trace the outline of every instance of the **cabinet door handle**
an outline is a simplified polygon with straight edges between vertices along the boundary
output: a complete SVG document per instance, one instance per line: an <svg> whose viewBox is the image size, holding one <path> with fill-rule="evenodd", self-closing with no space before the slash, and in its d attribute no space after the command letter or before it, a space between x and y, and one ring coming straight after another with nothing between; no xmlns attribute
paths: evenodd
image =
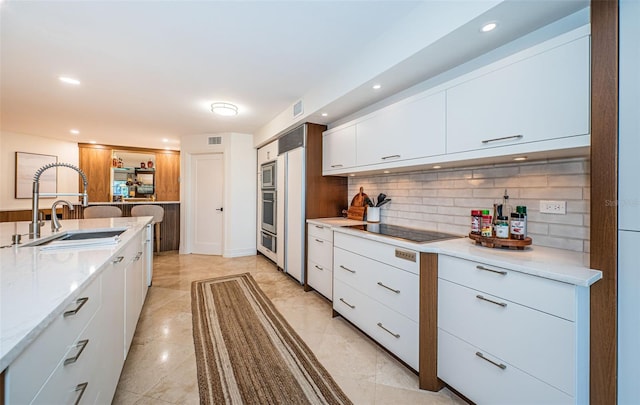
<svg viewBox="0 0 640 405"><path fill-rule="evenodd" d="M396 155L392 155L381 157L381 160L394 159L400 158L401 156L402 155L394 154Z"/></svg>
<svg viewBox="0 0 640 405"><path fill-rule="evenodd" d="M88 382L84 382L84 383L79 384L75 387L74 391L79 393L75 401L74 400L74 405L78 405L88 385Z"/></svg>
<svg viewBox="0 0 640 405"><path fill-rule="evenodd" d="M479 270L487 271L503 275L507 275L507 271L491 269L480 265L478 265L475 267Z"/></svg>
<svg viewBox="0 0 640 405"><path fill-rule="evenodd" d="M355 309L355 305L352 305L350 304L342 298L340 298L341 303L342 302L352 309Z"/></svg>
<svg viewBox="0 0 640 405"><path fill-rule="evenodd" d="M387 289L395 293L399 294L400 292L400 290L397 290L387 286L381 282L377 282L378 285Z"/></svg>
<svg viewBox="0 0 640 405"><path fill-rule="evenodd" d="M65 366L76 362L87 345L89 341L89 339L85 339L85 340L78 341L78 343L74 346L79 349L75 356L68 358L64 360L64 364Z"/></svg>
<svg viewBox="0 0 640 405"><path fill-rule="evenodd" d="M133 260L134 262L140 260L141 256L142 256L143 252L139 251L136 255Z"/></svg>
<svg viewBox="0 0 640 405"><path fill-rule="evenodd" d="M339 266L339 267L345 270L354 274L357 272L355 271L345 267L342 265Z"/></svg>
<svg viewBox="0 0 640 405"><path fill-rule="evenodd" d="M397 334L391 331L385 327L383 325L381 322L378 322L377 325L379 327L386 331L386 332L390 334L396 338L400 338L400 334Z"/></svg>
<svg viewBox="0 0 640 405"><path fill-rule="evenodd" d="M343 164L335 164L330 166L333 168L343 167Z"/></svg>
<svg viewBox="0 0 640 405"><path fill-rule="evenodd" d="M481 300L489 302L502 307L507 307L507 303L502 302L498 302L484 297L485 296L480 295L476 295L476 299L477 298Z"/></svg>
<svg viewBox="0 0 640 405"><path fill-rule="evenodd" d="M316 268L322 271L325 270L323 268L317 265L315 265L315 269Z"/></svg>
<svg viewBox="0 0 640 405"><path fill-rule="evenodd" d="M477 356L486 361L490 363L503 370L504 370L508 367L507 366L501 363L497 363L485 357L484 356L481 352L476 352L476 356Z"/></svg>
<svg viewBox="0 0 640 405"><path fill-rule="evenodd" d="M75 302L77 305L77 307L71 310L66 311L63 313L63 317L66 317L74 315L85 305L89 298L87 297L80 297L82 298L78 298Z"/></svg>
<svg viewBox="0 0 640 405"><path fill-rule="evenodd" d="M118 256L117 258L112 261L112 263L116 264L122 262L124 258L124 256Z"/></svg>
<svg viewBox="0 0 640 405"><path fill-rule="evenodd" d="M316 228L320 229L324 229L324 227L319 225L315 225Z"/></svg>
<svg viewBox="0 0 640 405"><path fill-rule="evenodd" d="M488 143L504 141L511 140L517 140L521 139L525 136L521 134L517 134L517 135L495 138L492 139L482 140L483 145L484 144L488 144Z"/></svg>
<svg viewBox="0 0 640 405"><path fill-rule="evenodd" d="M316 238L315 241L320 243L324 243L325 242Z"/></svg>

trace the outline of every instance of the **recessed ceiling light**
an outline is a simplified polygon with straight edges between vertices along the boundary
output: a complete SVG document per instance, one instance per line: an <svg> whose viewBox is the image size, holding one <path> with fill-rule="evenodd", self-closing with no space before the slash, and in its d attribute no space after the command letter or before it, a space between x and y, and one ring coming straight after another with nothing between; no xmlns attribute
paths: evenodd
<svg viewBox="0 0 640 405"><path fill-rule="evenodd" d="M388 170L383 171L384 174L388 174L391 172Z"/></svg>
<svg viewBox="0 0 640 405"><path fill-rule="evenodd" d="M76 129L71 129L69 132L72 134L76 135L80 134L80 131Z"/></svg>
<svg viewBox="0 0 640 405"><path fill-rule="evenodd" d="M371 87L375 90L377 90L381 88L381 85L379 84L375 84Z"/></svg>
<svg viewBox="0 0 640 405"><path fill-rule="evenodd" d="M169 140L167 138L165 138L161 140L163 141L161 142L167 143Z"/></svg>
<svg viewBox="0 0 640 405"><path fill-rule="evenodd" d="M170 150L170 147L167 146L166 148L165 146L165 150Z"/></svg>
<svg viewBox="0 0 640 405"><path fill-rule="evenodd" d="M491 22L482 26L481 31L484 32L489 32L493 30L497 27L497 23L493 22Z"/></svg>
<svg viewBox="0 0 640 405"><path fill-rule="evenodd" d="M238 114L238 107L233 104L229 103L221 102L216 102L211 104L211 111L216 114L223 116L234 116Z"/></svg>
<svg viewBox="0 0 640 405"><path fill-rule="evenodd" d="M356 175L352 173L353 174L348 175L351 177L354 177Z"/></svg>
<svg viewBox="0 0 640 405"><path fill-rule="evenodd" d="M527 157L525 156L521 156L523 157L517 157L512 160L516 161L523 161L527 159Z"/></svg>
<svg viewBox="0 0 640 405"><path fill-rule="evenodd" d="M323 113L321 114L323 117L327 117L329 115L327 113Z"/></svg>
<svg viewBox="0 0 640 405"><path fill-rule="evenodd" d="M92 141L89 141L89 143L94 144L98 143L94 140L90 140Z"/></svg>
<svg viewBox="0 0 640 405"><path fill-rule="evenodd" d="M433 168L435 169L439 169L443 166L438 165L434 165Z"/></svg>
<svg viewBox="0 0 640 405"><path fill-rule="evenodd" d="M81 83L80 81L74 78L69 77L65 76L60 76L59 79L62 82L69 84L76 85L80 85Z"/></svg>

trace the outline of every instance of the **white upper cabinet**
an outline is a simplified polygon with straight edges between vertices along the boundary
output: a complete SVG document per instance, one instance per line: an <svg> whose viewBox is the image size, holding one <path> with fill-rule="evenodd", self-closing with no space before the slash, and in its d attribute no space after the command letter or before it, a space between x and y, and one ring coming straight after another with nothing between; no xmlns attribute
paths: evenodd
<svg viewBox="0 0 640 405"><path fill-rule="evenodd" d="M334 130L325 131L323 135L323 172L339 172L356 165L356 126L352 125L347 127Z"/></svg>
<svg viewBox="0 0 640 405"><path fill-rule="evenodd" d="M528 58L508 65L451 88L447 90L447 154L490 148L495 148L589 134L590 130L589 104L590 100L590 48L589 37L585 36ZM514 153L529 151L524 147ZM495 154L500 155L500 151L496 149Z"/></svg>
<svg viewBox="0 0 640 405"><path fill-rule="evenodd" d="M410 101L397 103L383 109L356 124L357 165L391 164L395 161L400 161L441 154L445 154L445 92L435 94Z"/></svg>
<svg viewBox="0 0 640 405"><path fill-rule="evenodd" d="M258 166L264 163L275 160L277 159L278 151L278 144L277 140L276 140L258 149Z"/></svg>

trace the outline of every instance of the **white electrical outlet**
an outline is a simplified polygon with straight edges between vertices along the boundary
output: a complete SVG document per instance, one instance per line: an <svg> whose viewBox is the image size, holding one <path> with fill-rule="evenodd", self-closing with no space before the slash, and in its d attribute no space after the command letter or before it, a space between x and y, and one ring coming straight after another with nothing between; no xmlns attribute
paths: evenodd
<svg viewBox="0 0 640 405"><path fill-rule="evenodd" d="M548 201L540 200L540 213L559 214L566 214L566 201Z"/></svg>

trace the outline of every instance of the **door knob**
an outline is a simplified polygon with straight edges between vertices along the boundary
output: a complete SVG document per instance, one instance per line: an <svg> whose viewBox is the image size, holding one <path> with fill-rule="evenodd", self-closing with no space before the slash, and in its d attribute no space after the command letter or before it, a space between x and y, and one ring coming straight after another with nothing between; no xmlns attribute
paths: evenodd
<svg viewBox="0 0 640 405"><path fill-rule="evenodd" d="M221 211L222 212L223 211L223 207L216 209L216 211Z"/></svg>

